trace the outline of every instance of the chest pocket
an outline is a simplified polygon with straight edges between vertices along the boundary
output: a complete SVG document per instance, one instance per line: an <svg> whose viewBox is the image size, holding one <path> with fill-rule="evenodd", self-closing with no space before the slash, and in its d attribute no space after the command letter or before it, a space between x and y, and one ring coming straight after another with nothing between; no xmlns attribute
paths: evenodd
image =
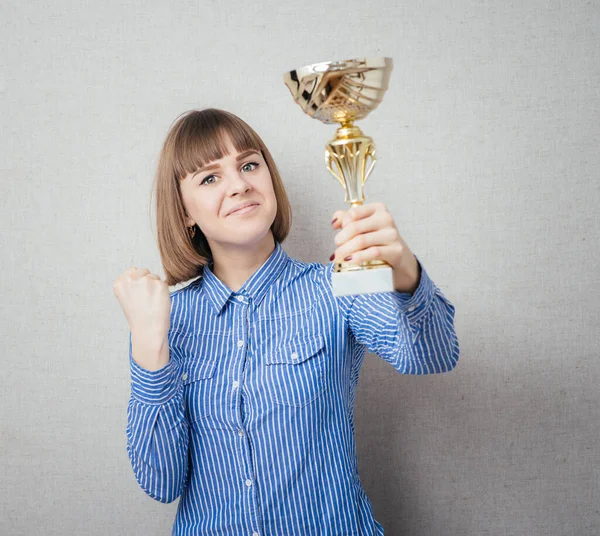
<svg viewBox="0 0 600 536"><path fill-rule="evenodd" d="M212 379L215 373L216 363L215 359L206 359L200 359L190 360L182 363L181 373L181 377L184 387L186 406L190 423L193 423L202 418L209 416L212 410L211 405L215 398L211 395L214 388Z"/></svg>
<svg viewBox="0 0 600 536"><path fill-rule="evenodd" d="M227 350L229 343L229 334L216 333L196 333L174 334L170 347L172 357L178 360L180 365L180 376L184 389L184 398L187 416L191 424L214 413L215 395L215 377L217 362L222 359L222 355Z"/></svg>
<svg viewBox="0 0 600 536"><path fill-rule="evenodd" d="M266 358L266 372L267 388L273 401L278 404L297 407L305 406L320 396L326 389L325 375L326 357L324 336L318 333L307 336L299 335L292 340L282 344L271 352Z"/></svg>

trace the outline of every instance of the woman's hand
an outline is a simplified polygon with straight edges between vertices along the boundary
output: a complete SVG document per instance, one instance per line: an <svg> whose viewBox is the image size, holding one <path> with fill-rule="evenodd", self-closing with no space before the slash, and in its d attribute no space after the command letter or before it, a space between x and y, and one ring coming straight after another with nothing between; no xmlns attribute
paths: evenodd
<svg viewBox="0 0 600 536"><path fill-rule="evenodd" d="M392 216L384 204L378 202L352 207L348 211L339 210L333 213L332 227L340 231L333 237L337 248L329 260L337 262L348 262L356 264L371 260L383 260L390 264L393 270L394 288L400 292L414 293L418 287L420 281L421 269L417 260L399 233Z"/></svg>
<svg viewBox="0 0 600 536"><path fill-rule="evenodd" d="M166 283L157 275L153 274L146 268L139 268L132 266L123 272L113 283L113 291L119 302L128 322L131 331L160 339L167 337L170 324L170 314L171 306L169 289Z"/></svg>
<svg viewBox="0 0 600 536"><path fill-rule="evenodd" d="M170 317L171 305L169 288L165 281L161 280L159 276L151 273L147 268L139 268L132 266L123 272L113 283L113 291L118 300L125 315L132 335L132 354L136 362L144 368L151 370L157 370L169 363L168 333L170 326Z"/></svg>

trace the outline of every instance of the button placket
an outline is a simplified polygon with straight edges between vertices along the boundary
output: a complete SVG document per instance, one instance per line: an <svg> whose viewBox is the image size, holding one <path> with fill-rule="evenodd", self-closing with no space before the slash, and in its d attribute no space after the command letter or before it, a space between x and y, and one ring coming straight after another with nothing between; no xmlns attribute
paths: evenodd
<svg viewBox="0 0 600 536"><path fill-rule="evenodd" d="M247 328L245 334L235 343L238 350L238 354L242 360L249 344L247 339L248 337L248 330ZM239 427L237 430L237 434L244 445L244 451L246 450L247 444L245 440L246 432L243 428ZM250 497L252 498L253 479L247 478L244 482L250 493ZM241 381L237 379L231 381L231 385L232 391L240 389ZM248 301L246 297L239 295L234 297L241 304L248 306ZM246 325L249 329L248 320L248 309L245 308L246 321ZM250 536L259 536L259 532L254 529ZM252 472L252 462L250 462L249 472ZM242 370L241 374L242 378L246 370ZM237 397L238 403L241 399L241 392L239 397ZM243 411L242 412L242 421L244 420Z"/></svg>

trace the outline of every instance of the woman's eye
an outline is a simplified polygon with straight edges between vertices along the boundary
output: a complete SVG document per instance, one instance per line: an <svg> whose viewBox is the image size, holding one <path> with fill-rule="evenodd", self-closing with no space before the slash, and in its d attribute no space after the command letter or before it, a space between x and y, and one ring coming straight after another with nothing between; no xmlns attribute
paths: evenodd
<svg viewBox="0 0 600 536"><path fill-rule="evenodd" d="M251 169L247 171L252 171L258 167L260 163L252 162L247 162L247 163L243 165L241 169L247 168L245 167L248 166L256 166ZM209 184L213 184L214 182L215 181L210 182L206 182L211 178L215 178L215 175L209 175L203 179L200 183L200 185Z"/></svg>
<svg viewBox="0 0 600 536"><path fill-rule="evenodd" d="M202 180L200 184L201 184L201 185L206 183L206 182L209 178L214 177L214 175L210 175L206 177Z"/></svg>
<svg viewBox="0 0 600 536"><path fill-rule="evenodd" d="M248 162L241 168L243 169L247 166L251 165L255 166L252 170L259 166L259 164L255 162Z"/></svg>

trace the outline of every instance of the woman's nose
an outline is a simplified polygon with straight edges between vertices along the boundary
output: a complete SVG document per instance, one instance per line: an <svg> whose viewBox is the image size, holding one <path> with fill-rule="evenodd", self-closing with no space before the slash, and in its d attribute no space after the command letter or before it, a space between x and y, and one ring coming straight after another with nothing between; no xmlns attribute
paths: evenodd
<svg viewBox="0 0 600 536"><path fill-rule="evenodd" d="M239 174L233 174L230 178L229 184L231 192L239 191L243 191L243 192L247 191L251 188L250 183Z"/></svg>

